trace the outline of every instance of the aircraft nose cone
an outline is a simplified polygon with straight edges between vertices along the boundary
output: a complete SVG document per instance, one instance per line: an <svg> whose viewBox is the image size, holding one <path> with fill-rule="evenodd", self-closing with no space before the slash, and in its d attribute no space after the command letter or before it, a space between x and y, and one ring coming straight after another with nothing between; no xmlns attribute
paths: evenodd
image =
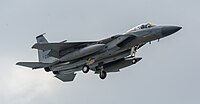
<svg viewBox="0 0 200 104"><path fill-rule="evenodd" d="M181 28L182 30L182 27L176 26L166 26L162 28L162 35L165 36L163 37L168 36L180 30Z"/></svg>

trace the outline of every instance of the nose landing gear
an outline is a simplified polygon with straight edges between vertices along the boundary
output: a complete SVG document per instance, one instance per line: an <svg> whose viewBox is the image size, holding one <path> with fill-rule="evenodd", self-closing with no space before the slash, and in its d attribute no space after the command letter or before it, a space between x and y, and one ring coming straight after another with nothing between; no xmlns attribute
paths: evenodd
<svg viewBox="0 0 200 104"><path fill-rule="evenodd" d="M139 45L135 46L131 48L131 52L130 57L135 57L136 55L137 50L139 47Z"/></svg>

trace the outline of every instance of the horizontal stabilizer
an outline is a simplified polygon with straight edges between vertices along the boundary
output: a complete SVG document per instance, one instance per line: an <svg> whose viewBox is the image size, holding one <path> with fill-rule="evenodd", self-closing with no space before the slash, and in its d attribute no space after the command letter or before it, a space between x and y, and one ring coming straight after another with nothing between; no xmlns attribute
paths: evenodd
<svg viewBox="0 0 200 104"><path fill-rule="evenodd" d="M43 68L48 66L52 63L48 63L34 62L19 62L15 64L18 65L28 67L34 69Z"/></svg>
<svg viewBox="0 0 200 104"><path fill-rule="evenodd" d="M64 82L66 82L73 81L76 75L77 74L71 73L69 74L59 74L55 76L57 78Z"/></svg>

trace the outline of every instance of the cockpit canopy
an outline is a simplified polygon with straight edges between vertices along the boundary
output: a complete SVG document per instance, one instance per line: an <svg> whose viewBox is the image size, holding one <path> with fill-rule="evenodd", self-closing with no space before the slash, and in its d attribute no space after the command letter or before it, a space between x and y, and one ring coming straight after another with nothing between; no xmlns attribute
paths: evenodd
<svg viewBox="0 0 200 104"><path fill-rule="evenodd" d="M131 29L126 32L127 33L134 31L135 31L148 28L155 27L156 25L149 23L144 23L146 24L141 24Z"/></svg>

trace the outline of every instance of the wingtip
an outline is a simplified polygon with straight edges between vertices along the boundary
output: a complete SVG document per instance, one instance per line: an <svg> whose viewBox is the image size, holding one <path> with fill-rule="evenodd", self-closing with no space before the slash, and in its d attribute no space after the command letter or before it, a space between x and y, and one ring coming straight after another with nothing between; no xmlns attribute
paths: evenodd
<svg viewBox="0 0 200 104"><path fill-rule="evenodd" d="M30 48L35 49L35 46L39 43L36 43Z"/></svg>
<svg viewBox="0 0 200 104"><path fill-rule="evenodd" d="M17 62L16 65L19 65L20 63L21 62Z"/></svg>
<svg viewBox="0 0 200 104"><path fill-rule="evenodd" d="M30 48L34 49L34 45Z"/></svg>

